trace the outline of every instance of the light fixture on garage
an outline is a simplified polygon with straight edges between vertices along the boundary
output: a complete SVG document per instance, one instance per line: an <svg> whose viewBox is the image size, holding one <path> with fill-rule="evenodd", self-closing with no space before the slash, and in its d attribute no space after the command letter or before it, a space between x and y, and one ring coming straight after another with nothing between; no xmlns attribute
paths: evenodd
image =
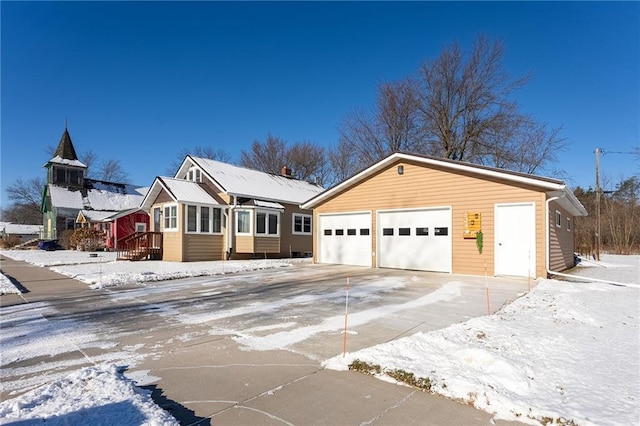
<svg viewBox="0 0 640 426"><path fill-rule="evenodd" d="M401 175L404 173L404 169L403 165L398 165L397 168L397 172L400 176Z"/></svg>

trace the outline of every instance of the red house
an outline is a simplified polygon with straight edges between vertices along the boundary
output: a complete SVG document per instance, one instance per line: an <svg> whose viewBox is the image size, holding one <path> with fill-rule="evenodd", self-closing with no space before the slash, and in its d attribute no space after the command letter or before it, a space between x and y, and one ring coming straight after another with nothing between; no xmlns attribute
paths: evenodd
<svg viewBox="0 0 640 426"><path fill-rule="evenodd" d="M138 208L134 208L118 212L111 212L91 210L81 210L78 214L76 222L82 226L90 226L105 232L105 248L109 250L118 250L120 240L136 232L145 232L149 229L150 219L149 214Z"/></svg>

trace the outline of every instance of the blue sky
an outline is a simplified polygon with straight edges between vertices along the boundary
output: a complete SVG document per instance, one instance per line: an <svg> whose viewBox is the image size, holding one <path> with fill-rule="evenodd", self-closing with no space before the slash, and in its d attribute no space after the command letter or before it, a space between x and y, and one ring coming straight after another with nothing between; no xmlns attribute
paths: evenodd
<svg viewBox="0 0 640 426"><path fill-rule="evenodd" d="M1 171L2 205L6 207L5 187L19 178L43 177L48 147L58 144L67 116L69 130L77 151L93 150L102 159L118 159L134 184L150 185L156 175L163 175L181 149L201 145L224 149L234 156L271 133L290 142L307 140L328 147L338 142L338 125L351 110L373 107L376 83L402 78L414 72L423 60L436 57L442 47L455 41L468 48L479 33L504 40L506 48L505 69L514 76L531 73L533 79L515 95L523 110L553 127L564 126L561 135L570 144L554 166L573 187L595 185L595 147L609 151L601 159L602 173L614 181L640 172L638 160L627 153L640 144L640 3L552 2L412 2L406 3L334 2L303 3L239 2L1 2Z"/></svg>

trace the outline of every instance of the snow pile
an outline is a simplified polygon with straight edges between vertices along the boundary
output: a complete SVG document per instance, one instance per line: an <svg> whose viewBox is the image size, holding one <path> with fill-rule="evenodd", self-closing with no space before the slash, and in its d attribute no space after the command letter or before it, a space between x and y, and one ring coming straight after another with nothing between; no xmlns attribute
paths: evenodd
<svg viewBox="0 0 640 426"><path fill-rule="evenodd" d="M74 251L60 251L44 252L40 250L32 251L0 251L2 255L18 260L23 260L36 265L48 267L54 271L91 285L95 289L147 282L151 282L193 277L218 275L278 268L291 266L293 263L310 262L311 258L293 259L237 260L225 261L185 262L151 261L115 261L116 254L112 252L101 252L95 257L90 257L88 252Z"/></svg>
<svg viewBox="0 0 640 426"><path fill-rule="evenodd" d="M4 274L0 272L0 295L5 294L21 294L21 291L17 288L15 286Z"/></svg>
<svg viewBox="0 0 640 426"><path fill-rule="evenodd" d="M155 404L151 398L151 392L138 388L114 366L102 366L85 368L62 379L46 385L13 399L0 403L0 424L8 424L18 420L23 424L47 423L53 425L92 424L113 425L118 424L141 425L179 425L174 418Z"/></svg>
<svg viewBox="0 0 640 426"><path fill-rule="evenodd" d="M639 313L640 290L595 283L569 283L545 279L528 294L493 315L474 319L441 330L418 334L327 360L324 364L327 368L343 370L356 359L380 367L385 371L402 370L430 380L432 392L471 403L476 407L495 414L497 418L527 422L534 424L552 419L572 420L578 424L640 424L640 354Z"/></svg>

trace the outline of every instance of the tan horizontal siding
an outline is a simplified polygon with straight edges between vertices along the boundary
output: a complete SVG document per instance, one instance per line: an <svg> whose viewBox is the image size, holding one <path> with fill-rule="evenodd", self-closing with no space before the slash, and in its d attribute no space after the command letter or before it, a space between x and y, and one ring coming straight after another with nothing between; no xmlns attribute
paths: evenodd
<svg viewBox="0 0 640 426"><path fill-rule="evenodd" d="M494 252L495 236L494 220L496 203L509 203L534 202L536 207L536 275L541 276L544 272L544 193L522 185L517 185L493 179L481 179L473 175L432 168L403 161L395 164L319 205L314 211L315 232L318 236L317 214L357 211L373 211L372 251L376 252L376 214L378 210L406 208L452 207L452 248L453 252L452 265L454 273L481 275L487 267L487 274L494 275ZM463 239L463 227L464 215L468 212L480 212L482 216L482 229L484 237L484 248L481 256L477 251L475 239ZM397 164L404 164L404 174L400 176L397 172ZM314 253L317 253L317 238L314 238Z"/></svg>
<svg viewBox="0 0 640 426"><path fill-rule="evenodd" d="M276 253L280 254L280 238L274 237L255 237L254 246L254 253L262 254L263 253L269 253L271 254Z"/></svg>
<svg viewBox="0 0 640 426"><path fill-rule="evenodd" d="M559 272L571 268L574 264L574 218L565 210L555 202L551 202L549 210L549 227L550 249L550 257L549 262L551 270ZM556 227L556 210L561 212L561 220L560 227ZM567 231L567 217L571 218L571 230Z"/></svg>
<svg viewBox="0 0 640 426"><path fill-rule="evenodd" d="M251 236L235 236L235 252L240 253L254 253L254 238Z"/></svg>
<svg viewBox="0 0 640 426"><path fill-rule="evenodd" d="M300 253L311 252L313 249L313 237L310 235L293 235L293 213L312 215L312 211L300 209L299 206L290 204L284 204L285 208L284 212L281 214L280 233L280 254L284 257L290 257L292 253Z"/></svg>
<svg viewBox="0 0 640 426"><path fill-rule="evenodd" d="M224 260L224 237L221 235L207 235L185 234L184 237L184 261L199 261Z"/></svg>

